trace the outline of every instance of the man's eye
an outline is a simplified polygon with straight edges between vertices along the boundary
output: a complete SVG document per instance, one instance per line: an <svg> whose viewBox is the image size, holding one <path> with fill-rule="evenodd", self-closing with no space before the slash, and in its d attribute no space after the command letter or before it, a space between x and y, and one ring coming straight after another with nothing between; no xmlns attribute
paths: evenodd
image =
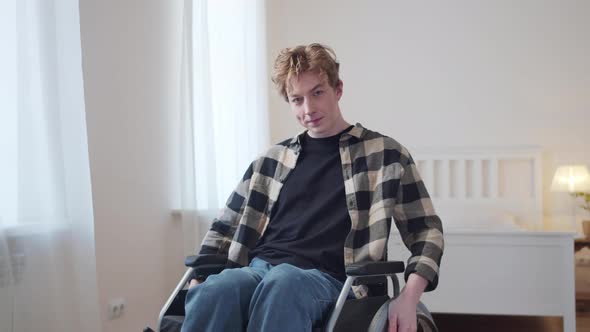
<svg viewBox="0 0 590 332"><path fill-rule="evenodd" d="M301 98L295 98L291 99L292 104L293 103L297 103L296 104L301 102Z"/></svg>
<svg viewBox="0 0 590 332"><path fill-rule="evenodd" d="M319 95L323 94L323 90L316 90L314 93L315 96L319 96Z"/></svg>

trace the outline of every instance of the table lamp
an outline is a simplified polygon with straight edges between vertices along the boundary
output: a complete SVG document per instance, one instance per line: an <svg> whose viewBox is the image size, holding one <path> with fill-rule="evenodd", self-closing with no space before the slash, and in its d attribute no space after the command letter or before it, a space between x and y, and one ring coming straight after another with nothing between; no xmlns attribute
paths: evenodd
<svg viewBox="0 0 590 332"><path fill-rule="evenodd" d="M568 192L575 198L577 193L578 194L586 192L590 192L590 174L587 167L584 165L567 165L563 166L559 166L556 171L551 184L551 191L556 192ZM573 226L577 234L576 217L576 204L574 199L572 210L573 214Z"/></svg>

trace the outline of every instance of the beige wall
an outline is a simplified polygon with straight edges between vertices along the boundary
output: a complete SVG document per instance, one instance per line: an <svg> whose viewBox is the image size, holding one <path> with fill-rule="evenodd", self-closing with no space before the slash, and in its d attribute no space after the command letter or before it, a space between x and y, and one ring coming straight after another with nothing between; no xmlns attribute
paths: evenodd
<svg viewBox="0 0 590 332"><path fill-rule="evenodd" d="M81 0L80 5L82 46L89 148L94 212L98 287L103 331L140 331L148 323L154 327L161 306L183 271L182 233L180 225L171 219L171 212L177 192L178 142L178 115L180 43L182 18L182 1L109 0L105 1ZM122 296L128 303L122 318L110 322L107 318L108 300Z"/></svg>
<svg viewBox="0 0 590 332"><path fill-rule="evenodd" d="M538 145L544 147L544 186L549 187L556 164L573 162L590 164L590 146L587 134L590 118L590 2L546 0L538 1L391 1L387 0L357 1L326 0L322 1L301 0L297 1L269 1L267 15L269 59L273 59L281 48L297 44L320 42L333 46L340 60L344 91L341 105L345 118L394 137L410 148L429 146L485 146ZM299 130L285 103L273 91L269 100L271 138L275 143ZM551 193L545 188L546 214L572 213L569 197Z"/></svg>

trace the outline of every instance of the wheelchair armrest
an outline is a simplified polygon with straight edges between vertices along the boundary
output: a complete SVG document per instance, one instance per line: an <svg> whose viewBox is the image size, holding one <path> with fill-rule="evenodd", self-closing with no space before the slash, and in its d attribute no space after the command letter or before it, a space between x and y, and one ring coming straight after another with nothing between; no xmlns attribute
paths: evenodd
<svg viewBox="0 0 590 332"><path fill-rule="evenodd" d="M192 277L202 282L202 281L206 280L209 275L218 274L226 268L227 262L227 256L223 255L213 254L203 254L199 255L195 255L186 257L185 262L185 266L193 268L193 272Z"/></svg>
<svg viewBox="0 0 590 332"><path fill-rule="evenodd" d="M196 267L194 267L194 271L193 274L198 280L205 280L209 275L218 274L226 268L225 264L221 265L222 264L210 264L212 265L206 264L208 265L200 265Z"/></svg>
<svg viewBox="0 0 590 332"><path fill-rule="evenodd" d="M227 263L227 255L210 254L203 254L199 255L186 256L185 260L185 266L190 267L196 267L202 265L221 265L225 266Z"/></svg>
<svg viewBox="0 0 590 332"><path fill-rule="evenodd" d="M362 276L358 277L354 280L352 284L353 286L364 285L368 286L373 285L382 285L387 283L387 276L381 275L371 275L369 276Z"/></svg>
<svg viewBox="0 0 590 332"><path fill-rule="evenodd" d="M398 273L403 273L405 269L404 262L400 261L383 261L379 262L369 262L357 263L346 266L346 276L364 276L387 275L392 275Z"/></svg>

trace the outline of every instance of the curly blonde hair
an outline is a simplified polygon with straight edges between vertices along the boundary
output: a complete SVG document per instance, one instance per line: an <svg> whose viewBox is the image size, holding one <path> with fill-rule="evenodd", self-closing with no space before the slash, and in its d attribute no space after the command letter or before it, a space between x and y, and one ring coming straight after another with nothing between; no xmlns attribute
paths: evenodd
<svg viewBox="0 0 590 332"><path fill-rule="evenodd" d="M281 50L275 61L273 69L272 81L280 94L288 102L288 83L292 77L296 77L301 73L309 71L315 72L326 78L328 83L331 87L336 88L340 81L339 74L339 64L336 59L336 54L330 47L317 43L313 43L308 45L301 45Z"/></svg>

